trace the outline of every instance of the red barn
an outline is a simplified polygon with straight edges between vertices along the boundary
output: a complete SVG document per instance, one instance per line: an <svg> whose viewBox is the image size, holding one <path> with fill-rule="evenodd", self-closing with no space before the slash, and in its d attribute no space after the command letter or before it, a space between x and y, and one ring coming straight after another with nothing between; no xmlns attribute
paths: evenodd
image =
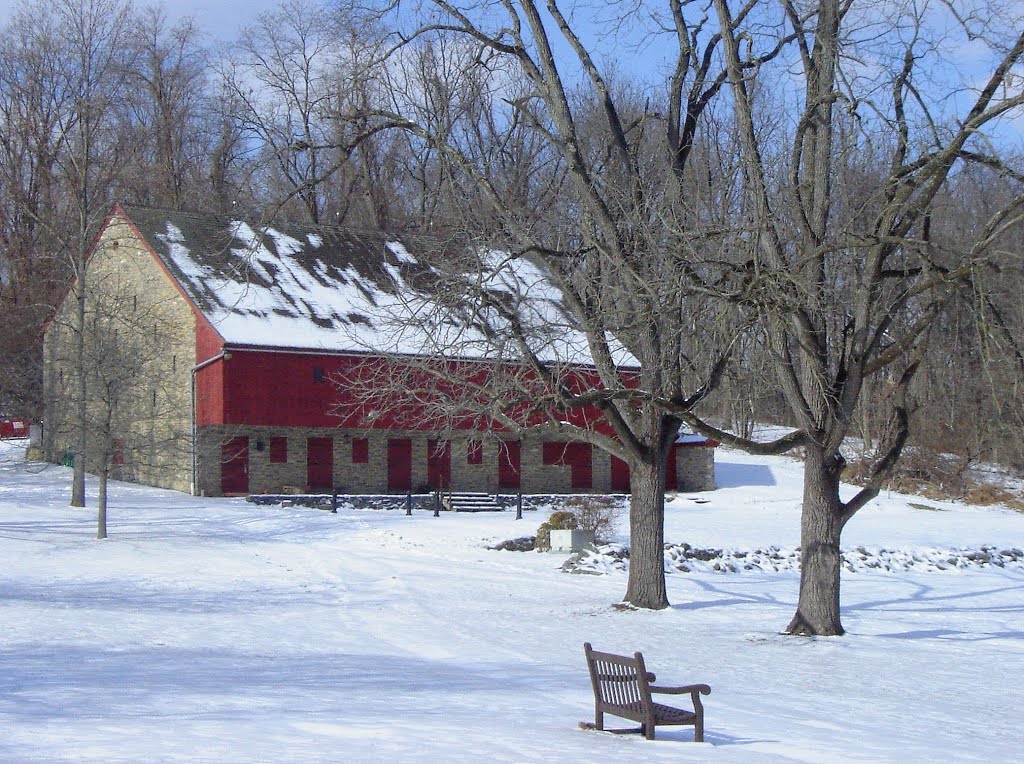
<svg viewBox="0 0 1024 764"><path fill-rule="evenodd" d="M345 387L345 380L398 378L397 357L422 358L426 347L452 342L459 363L479 366L488 360L462 326L456 336L450 319L423 326L388 318L431 304L433 262L446 256L446 243L434 239L327 227L261 226L223 217L117 206L98 237L91 257L92 289L103 290L108 283L134 284L135 292L117 299L139 312L139 295L174 319L181 332L158 341L162 347L145 394L134 396L132 416L117 440L124 478L212 495L276 492L290 489L375 494L450 488L468 491L546 493L628 491L627 465L582 443L514 437L471 418L442 435L437 420L405 405L372 407ZM699 490L713 488L712 449L705 443L680 443L669 463L668 488ZM70 396L60 330L47 331L47 383L51 401ZM45 430L48 450L57 458L71 445L66 414L51 407ZM554 310L557 296L532 272L538 316ZM146 411L169 411L157 429L147 422Z"/></svg>

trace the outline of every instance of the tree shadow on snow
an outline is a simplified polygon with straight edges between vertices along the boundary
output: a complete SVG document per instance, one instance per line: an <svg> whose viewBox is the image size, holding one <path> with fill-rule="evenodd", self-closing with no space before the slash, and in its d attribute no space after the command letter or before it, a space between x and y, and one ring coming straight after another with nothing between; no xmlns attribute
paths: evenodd
<svg viewBox="0 0 1024 764"><path fill-rule="evenodd" d="M943 613L1024 613L1024 601L1018 600L1022 584L1014 583L1003 586L986 588L968 592L949 593L930 585L918 582L903 582L912 587L912 592L907 596L845 604L842 609L849 612L882 610L896 612ZM996 596L1002 597L1008 594L1018 595L1013 604L968 604L970 600L983 597Z"/></svg>
<svg viewBox="0 0 1024 764"><path fill-rule="evenodd" d="M714 599L673 603L670 607L675 610L695 610L742 605L764 605L788 609L795 607L795 600L782 600L768 592L751 591L751 585L770 580L759 576L746 575L732 577L737 585L735 589L700 578L694 577L687 582L713 595L722 595Z"/></svg>
<svg viewBox="0 0 1024 764"><path fill-rule="evenodd" d="M912 591L906 596L860 602L843 606L843 612L875 612L910 613L933 616L938 614L951 616L947 620L954 621L960 616L972 616L980 614L1016 615L1024 613L1024 604L1019 597L1021 586L1016 582L1001 586L980 588L974 591L950 593L931 585L918 582L907 582ZM965 641L980 641L1010 639L1024 639L1024 630L981 631L977 629L963 630L952 628L923 628L897 632L880 633L875 636L897 639L935 639ZM978 600L987 597L997 597L1000 601L986 603ZM1006 602L1006 595L1015 595L1012 602Z"/></svg>

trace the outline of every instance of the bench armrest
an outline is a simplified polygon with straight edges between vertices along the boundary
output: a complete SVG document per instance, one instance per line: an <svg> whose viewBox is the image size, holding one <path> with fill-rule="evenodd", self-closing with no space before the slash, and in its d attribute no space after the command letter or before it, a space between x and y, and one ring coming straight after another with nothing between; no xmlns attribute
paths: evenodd
<svg viewBox="0 0 1024 764"><path fill-rule="evenodd" d="M712 689L706 684L695 684L686 686L674 687L670 687L650 686L649 688L652 693L667 694L682 694L689 693L694 695L699 694L709 695Z"/></svg>

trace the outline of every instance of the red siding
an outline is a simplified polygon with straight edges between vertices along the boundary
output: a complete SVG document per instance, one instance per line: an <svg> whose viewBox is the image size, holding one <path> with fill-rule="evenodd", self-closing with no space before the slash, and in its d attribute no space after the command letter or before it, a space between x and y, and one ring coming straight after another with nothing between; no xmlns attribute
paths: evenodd
<svg viewBox="0 0 1024 764"><path fill-rule="evenodd" d="M197 426L224 424L224 368L225 360L217 360L195 372L196 416ZM197 319L196 330L197 364L215 357L222 351L222 339L204 319Z"/></svg>
<svg viewBox="0 0 1024 764"><path fill-rule="evenodd" d="M276 427L338 427L435 432L444 428L444 423L435 419L423 408L410 405L391 405L381 400L372 417L368 415L369 406L345 394L344 385L337 382L349 378L374 379L377 375L390 373L391 361L375 357L319 355L308 353L229 349L227 358L201 370L197 380L204 401L199 424L231 424ZM558 414L567 421L603 429L599 412L589 409ZM500 426L474 418L454 423L455 429L501 430ZM480 364L467 364L456 371L477 379L487 376Z"/></svg>
<svg viewBox="0 0 1024 764"><path fill-rule="evenodd" d="M202 317L197 317L196 322L196 364L201 363L206 360L215 356L223 350L223 340L217 331Z"/></svg>

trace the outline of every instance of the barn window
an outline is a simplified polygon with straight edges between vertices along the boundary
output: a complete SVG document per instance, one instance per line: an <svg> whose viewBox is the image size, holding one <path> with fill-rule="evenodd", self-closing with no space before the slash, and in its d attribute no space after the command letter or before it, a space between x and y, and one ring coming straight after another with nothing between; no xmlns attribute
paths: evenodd
<svg viewBox="0 0 1024 764"><path fill-rule="evenodd" d="M467 449L467 464L482 464L483 458L483 452L482 441L476 440L472 440L468 442Z"/></svg>
<svg viewBox="0 0 1024 764"><path fill-rule="evenodd" d="M313 376L314 382L320 383L324 381L324 371L323 367L313 367Z"/></svg>
<svg viewBox="0 0 1024 764"><path fill-rule="evenodd" d="M283 463L287 462L287 438L282 436L270 437L269 457L271 463Z"/></svg>
<svg viewBox="0 0 1024 764"><path fill-rule="evenodd" d="M369 450L367 438L353 438L351 443L352 451L352 463L368 463Z"/></svg>

